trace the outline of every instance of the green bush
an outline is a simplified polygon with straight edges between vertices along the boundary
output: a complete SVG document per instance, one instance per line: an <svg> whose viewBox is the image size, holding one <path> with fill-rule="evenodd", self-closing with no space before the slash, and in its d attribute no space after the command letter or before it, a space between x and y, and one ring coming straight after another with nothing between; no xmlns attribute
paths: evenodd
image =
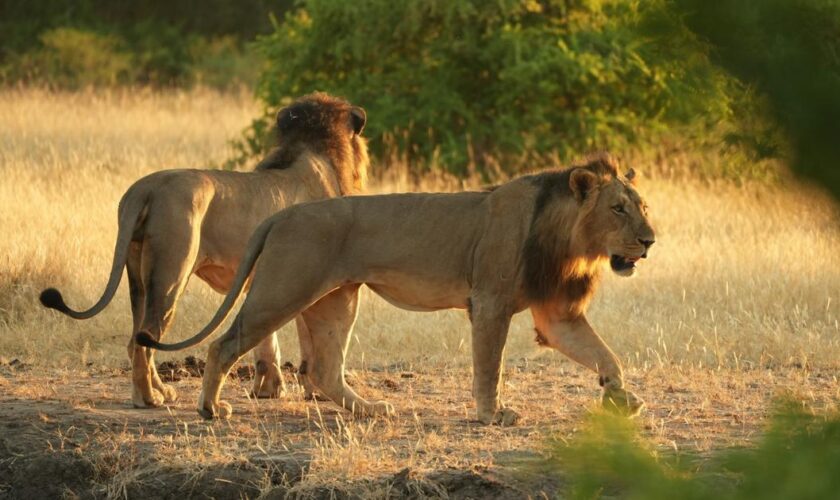
<svg viewBox="0 0 840 500"><path fill-rule="evenodd" d="M224 36L210 39L200 37L195 39L190 45L188 49L191 61L190 68L190 74L194 83L217 88L229 88L241 85L252 85L256 82L262 66L262 61L255 53L243 49L233 36Z"/></svg>
<svg viewBox="0 0 840 500"><path fill-rule="evenodd" d="M720 0L712 2L704 0L674 0L691 29L711 44L716 62L762 95L770 112L762 128L746 127L745 136L750 140L780 134L784 136L790 150L788 157L794 170L821 183L840 200L840 142L838 136L840 109L840 3L836 0Z"/></svg>
<svg viewBox="0 0 840 500"><path fill-rule="evenodd" d="M131 55L126 51L118 38L88 31L69 28L58 28L41 34L42 48L22 55L14 62L15 71L20 79L36 80L55 85L59 84L64 87L75 88L91 85L112 85L131 80L133 68Z"/></svg>
<svg viewBox="0 0 840 500"><path fill-rule="evenodd" d="M0 2L0 81L7 84L20 82L42 84L62 88L75 88L88 85L143 84L158 86L188 86L198 83L224 88L244 83L253 86L261 61L247 46L256 34L271 30L270 14L286 12L292 0L148 0L141 2L116 2L112 0L28 0L24 2Z"/></svg>
<svg viewBox="0 0 840 500"><path fill-rule="evenodd" d="M689 499L728 500L810 498L836 498L840 486L840 414L819 415L807 411L794 402L783 402L779 406L767 430L753 448L719 450L712 456L658 452L655 447L639 436L632 421L608 415L593 415L582 432L566 444L558 443L552 447L552 455L539 470L569 478L572 497L589 499L605 496L651 500L676 498Z"/></svg>
<svg viewBox="0 0 840 500"><path fill-rule="evenodd" d="M126 32L125 37L72 28L58 28L44 32L41 36L41 47L13 57L4 68L3 79L8 82L17 81L45 84L55 88L76 89L89 86L111 86L129 84L164 86L189 86L200 84L222 89L255 84L262 63L254 51L249 51L232 36L208 37L184 34L173 28L163 28L153 24L141 23Z"/></svg>
<svg viewBox="0 0 840 500"><path fill-rule="evenodd" d="M303 0L270 35L258 38L257 46L270 63L261 78L257 93L271 110L301 94L318 89L338 94L367 108L370 118L367 130L375 154L396 153L407 160L415 172L442 167L458 175L475 168L509 173L547 161L602 148L616 148L651 140L659 133L680 126L700 130L729 119L731 102L741 91L733 81L709 62L704 46L683 24L666 1L627 2L622 0L530 1L427 0L395 3L388 0Z"/></svg>

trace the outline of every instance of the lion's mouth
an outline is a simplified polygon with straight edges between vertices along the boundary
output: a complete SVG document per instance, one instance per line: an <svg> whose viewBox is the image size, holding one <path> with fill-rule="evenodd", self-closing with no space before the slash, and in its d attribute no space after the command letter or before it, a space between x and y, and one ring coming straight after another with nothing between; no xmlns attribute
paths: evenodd
<svg viewBox="0 0 840 500"><path fill-rule="evenodd" d="M612 255L610 259L610 264L613 271L618 272L626 271L635 269L636 262L639 260L639 257L625 257L618 255Z"/></svg>

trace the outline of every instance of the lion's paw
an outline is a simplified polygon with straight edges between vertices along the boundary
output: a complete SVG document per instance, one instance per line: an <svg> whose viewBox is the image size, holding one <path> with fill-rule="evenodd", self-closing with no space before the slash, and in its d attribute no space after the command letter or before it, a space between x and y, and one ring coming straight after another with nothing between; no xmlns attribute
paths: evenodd
<svg viewBox="0 0 840 500"><path fill-rule="evenodd" d="M332 401L325 396L324 396L317 392L311 391L305 391L304 394L303 399L307 401L312 401L323 402Z"/></svg>
<svg viewBox="0 0 840 500"><path fill-rule="evenodd" d="M603 407L610 412L629 417L633 417L639 414L643 409L645 405L644 401L632 392L621 388L606 388L603 395L602 402Z"/></svg>
<svg viewBox="0 0 840 500"><path fill-rule="evenodd" d="M305 374L297 378L299 384L303 389L303 396L304 400L309 401L330 401L330 399L323 395L319 393L315 387Z"/></svg>
<svg viewBox="0 0 840 500"><path fill-rule="evenodd" d="M354 404L353 409L353 414L358 417L374 417L383 416L387 417L394 414L394 408L390 403L383 401L379 401L374 403L367 403L363 405Z"/></svg>
<svg viewBox="0 0 840 500"><path fill-rule="evenodd" d="M260 374L258 368L258 372L254 378L254 384L250 395L257 398L267 398L274 399L279 398L286 393L286 388L282 376L278 370L269 370L264 374Z"/></svg>
<svg viewBox="0 0 840 500"><path fill-rule="evenodd" d="M371 410L371 416L382 416L389 417L395 414L395 410L392 404L385 401L378 401L373 404Z"/></svg>
<svg viewBox="0 0 840 500"><path fill-rule="evenodd" d="M519 413L510 408L501 408L492 413L488 412L479 415L479 419L483 424L490 425L511 426L516 424L520 418Z"/></svg>
<svg viewBox="0 0 840 500"><path fill-rule="evenodd" d="M255 383L250 394L253 397L261 399L277 399L282 397L286 392L285 386L281 384L274 384L266 382L262 384Z"/></svg>
<svg viewBox="0 0 840 500"><path fill-rule="evenodd" d="M204 406L199 406L198 411L199 415L208 420L217 419L228 419L232 414L232 406L228 403L224 401L219 401L215 408L209 409Z"/></svg>
<svg viewBox="0 0 840 500"><path fill-rule="evenodd" d="M150 397L144 397L140 391L135 388L133 392L132 399L133 406L136 408L141 409L157 408L163 406L165 402L165 397L161 392L155 389L151 389Z"/></svg>
<svg viewBox="0 0 840 500"><path fill-rule="evenodd" d="M172 386L167 384L163 384L158 390L162 395L164 403L175 403L178 399L178 395L176 390Z"/></svg>

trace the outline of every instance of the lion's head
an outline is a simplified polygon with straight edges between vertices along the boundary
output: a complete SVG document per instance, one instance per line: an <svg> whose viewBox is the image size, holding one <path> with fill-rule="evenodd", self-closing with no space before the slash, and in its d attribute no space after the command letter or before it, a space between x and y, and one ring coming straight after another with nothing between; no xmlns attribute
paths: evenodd
<svg viewBox="0 0 840 500"><path fill-rule="evenodd" d="M564 170L543 173L528 178L538 188L530 231L524 247L524 285L531 300L545 300L555 297L563 297L575 309L583 308L592 293L601 263L608 259L613 270L623 276L633 275L637 261L647 256L647 251L655 239L654 232L647 218L646 205L633 186L635 174L631 169L624 177L619 176L616 161L608 155L601 155L590 161Z"/></svg>
<svg viewBox="0 0 840 500"><path fill-rule="evenodd" d="M570 187L580 208L574 230L578 248L588 255L608 258L613 271L622 276L634 275L637 260L647 257L647 251L655 241L654 231L647 217L647 206L634 187L635 173L631 168L623 177L618 174L617 166L612 158L604 156L586 165L572 170L569 177Z"/></svg>
<svg viewBox="0 0 840 500"><path fill-rule="evenodd" d="M308 151L326 156L338 173L341 184L342 194L350 194L362 191L365 185L369 163L366 141L361 135L366 123L366 114L363 108L355 106L344 100L321 92L316 92L302 97L278 112L276 119L277 145L264 160L257 165L256 169L282 169L291 167L302 153Z"/></svg>

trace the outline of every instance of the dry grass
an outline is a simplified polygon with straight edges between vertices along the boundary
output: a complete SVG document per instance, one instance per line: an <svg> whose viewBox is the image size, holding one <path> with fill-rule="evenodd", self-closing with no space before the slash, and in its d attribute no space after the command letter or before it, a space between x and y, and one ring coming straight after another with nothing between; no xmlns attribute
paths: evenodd
<svg viewBox="0 0 840 500"><path fill-rule="evenodd" d="M64 287L74 305L82 306L102 293L116 235L116 205L123 192L141 176L162 168L205 167L221 162L230 152L226 142L236 135L258 111L252 99L220 95L212 92L174 93L91 92L78 94L56 94L33 90L0 92L0 226L6 236L0 244L0 353L41 363L72 366L80 361L115 364L125 361L124 347L130 328L127 297L124 291L105 314L88 322L74 324L42 310L37 304L38 290L49 283ZM203 320L219 296L197 285L184 301L182 326L192 328ZM53 345L50 356L40 355L38 345ZM196 302L210 307L196 309Z"/></svg>
<svg viewBox="0 0 840 500"><path fill-rule="evenodd" d="M128 495L133 484L149 485L148 474L188 463L194 481L210 470L252 460L255 454L304 453L310 469L295 491L336 486L347 479L378 478L406 467L418 470L491 467L505 455L532 448L549 432L569 433L598 395L593 376L534 344L529 315L516 316L509 339L507 391L513 403L524 410L529 424L513 432L477 427L466 419L474 412L469 395L469 327L464 312L413 313L401 311L366 292L348 361L363 395L392 399L401 415L392 421L349 421L329 403L306 403L297 392L281 403L251 402L241 396L244 386L234 381L226 390L241 418L224 424L203 424L194 419L195 380L178 384L184 399L170 411L146 413L127 409L129 382L120 370L128 366L124 347L130 332L130 316L125 283L110 307L97 318L79 323L39 307L36 295L47 285L60 286L71 306L86 307L102 294L116 237L116 204L123 191L140 176L163 168L216 166L229 155L228 142L259 112L250 98L197 91L188 93L110 92L54 94L36 90L0 91L0 343L1 357L20 359L38 370L0 374L0 393L6 401L22 401L19 412L6 404L7 418L34 419L35 436L49 436L51 446L68 446L95 463L105 496ZM630 381L652 405L641 425L662 445L703 449L748 439L757 429L767 400L782 387L805 395L817 406L836 405L840 347L840 226L835 208L822 195L795 185L777 187L650 179L642 185L658 228L658 242L635 279L607 276L590 310L590 320L627 364ZM170 339L190 336L211 317L222 298L195 279L182 300ZM394 167L373 189L399 192L416 188ZM287 358L297 360L296 342L287 325L281 338ZM436 487L412 476L405 487L433 495ZM256 476L256 490L267 491L275 471ZM86 363L98 370L113 369L118 374L84 378ZM355 486L381 496L387 487L375 482Z"/></svg>
<svg viewBox="0 0 840 500"><path fill-rule="evenodd" d="M489 478L500 483L488 487L487 495L509 487L534 493L558 491L557 476L530 476L519 468L539 460L551 438L567 439L575 435L586 415L597 406L597 391L588 372L568 363L530 363L510 367L506 383L509 403L522 410L524 421L514 428L487 427L471 421L472 402L462 369L420 369L403 379L398 372L367 372L356 380L371 397L384 397L396 403L397 415L391 419L355 420L332 404L305 402L297 389L279 402L247 399L248 381L231 380L225 390L237 413L229 422L205 422L193 410L199 379L188 379L175 383L185 399L164 409L143 412L126 407L126 374L55 372L45 375L33 370L0 373L12 381L8 390L0 390L0 422L13 429L0 441L18 462L24 464L45 450L67 470L79 469L81 460L91 468L75 472L83 480L91 480L103 497L154 496L157 490L175 494L185 483L223 498L230 494L218 490L217 478L252 487L247 496L277 490L321 497L330 490L349 491L364 497L384 497L405 469L411 470L411 480L397 491L414 488L434 497L441 487L456 496L484 497L462 492ZM701 454L713 449L746 444L758 436L770 399L784 393L798 394L804 405L818 410L837 409L840 393L836 374L788 368L744 371L665 367L629 371L629 381L651 405L637 423L642 433L663 450ZM23 482L20 473L11 468L10 480ZM0 452L0 473L4 472L4 454ZM69 484L78 493L80 484Z"/></svg>
<svg viewBox="0 0 840 500"><path fill-rule="evenodd" d="M85 308L103 291L113 251L117 200L138 177L162 168L217 166L229 152L227 144L258 110L249 98L204 92L159 94L102 92L78 94L52 94L34 90L0 92L0 226L5 236L0 244L0 353L43 365L74 366L81 362L118 366L127 363L123 346L131 332L127 294L123 289L106 312L88 322L74 322L37 306L36 295L46 285L61 286L72 305ZM627 281L608 275L590 312L593 324L632 367L686 363L698 367L761 366L795 363L834 367L840 357L840 226L834 210L820 195L800 188L784 189L767 187L649 180L644 186L659 233L658 242L636 278ZM466 315L456 311L421 314L399 311L367 293L350 355L354 367L401 363L467 363L470 348ZM182 302L171 337L184 338L210 318L221 298L198 280L193 280ZM510 338L509 358L555 357L534 347L528 313L516 318ZM379 191L401 191L413 186L394 168L387 183L374 186ZM294 334L282 336L288 352L295 352ZM53 346L48 355L38 352L45 343Z"/></svg>

